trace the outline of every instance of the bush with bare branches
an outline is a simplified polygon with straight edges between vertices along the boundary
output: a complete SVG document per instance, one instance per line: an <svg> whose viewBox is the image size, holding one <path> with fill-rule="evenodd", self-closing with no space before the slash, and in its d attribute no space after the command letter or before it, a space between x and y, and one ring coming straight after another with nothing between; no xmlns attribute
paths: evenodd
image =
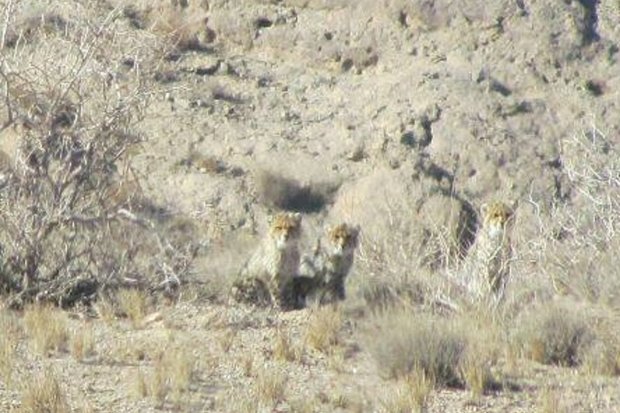
<svg viewBox="0 0 620 413"><path fill-rule="evenodd" d="M123 66L122 59L110 53L119 41L116 24L121 13L117 8L102 21L85 21L53 37L41 39L35 44L11 43L12 51L0 66L0 76L6 108L2 131L16 142L11 153L7 153L0 196L0 244L3 250L0 262L0 286L4 292L12 294L10 305L19 306L34 299L69 306L94 298L101 289L128 286L155 289L159 286L169 290L180 284L180 275L188 271L195 249L187 239L174 239L175 218L149 201L141 191L139 178L131 166L131 157L144 137L136 133L154 92L137 66L130 70ZM114 57L117 66L108 63Z"/></svg>

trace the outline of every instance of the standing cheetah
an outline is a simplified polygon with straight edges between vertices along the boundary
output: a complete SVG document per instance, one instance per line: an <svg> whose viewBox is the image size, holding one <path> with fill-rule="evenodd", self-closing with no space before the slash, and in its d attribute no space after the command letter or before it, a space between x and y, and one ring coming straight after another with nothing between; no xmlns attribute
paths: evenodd
<svg viewBox="0 0 620 413"><path fill-rule="evenodd" d="M490 204L481 205L482 225L478 232L476 239L465 261L465 268L470 291L477 301L489 296L495 302L502 297L508 276L511 256L510 233L512 228L513 216L513 209L501 201L496 201Z"/></svg>
<svg viewBox="0 0 620 413"><path fill-rule="evenodd" d="M319 241L312 254L302 256L298 276L293 279L293 295L295 299L295 303L298 308L305 306L307 300L315 301L319 304L325 304L345 300L345 280L353 264L354 254L358 244L359 227L354 227L344 223L327 229L327 245L323 248Z"/></svg>
<svg viewBox="0 0 620 413"><path fill-rule="evenodd" d="M287 307L290 300L288 289L298 269L300 258L298 244L301 234L301 224L302 218L299 213L279 213L270 219L270 225L268 233L254 253L246 263L240 272L238 280L234 282L231 291L231 296L235 301L248 303L261 306L267 306L273 304L283 307Z"/></svg>

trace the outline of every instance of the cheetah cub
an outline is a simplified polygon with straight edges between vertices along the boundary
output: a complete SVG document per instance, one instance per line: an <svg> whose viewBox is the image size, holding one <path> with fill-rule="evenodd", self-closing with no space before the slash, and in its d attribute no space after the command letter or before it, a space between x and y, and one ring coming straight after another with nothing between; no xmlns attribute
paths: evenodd
<svg viewBox="0 0 620 413"><path fill-rule="evenodd" d="M344 223L327 229L327 244L323 248L319 240L313 252L302 257L298 274L293 280L293 294L297 308L304 308L308 302L315 302L320 305L337 302L345 299L345 280L353 264L355 251L358 244L359 227Z"/></svg>
<svg viewBox="0 0 620 413"><path fill-rule="evenodd" d="M270 224L268 233L254 253L245 264L241 270L237 281L232 284L231 295L234 301L263 306L276 305L280 307L286 307L291 299L287 290L298 269L300 258L298 245L301 234L301 224L302 218L299 213L278 213L270 219Z"/></svg>
<svg viewBox="0 0 620 413"><path fill-rule="evenodd" d="M496 302L502 297L509 272L509 267L511 256L510 234L513 221L513 209L501 201L496 201L490 204L483 204L481 208L482 224L475 241L467 257L465 265L469 281L469 290L478 302L486 296Z"/></svg>

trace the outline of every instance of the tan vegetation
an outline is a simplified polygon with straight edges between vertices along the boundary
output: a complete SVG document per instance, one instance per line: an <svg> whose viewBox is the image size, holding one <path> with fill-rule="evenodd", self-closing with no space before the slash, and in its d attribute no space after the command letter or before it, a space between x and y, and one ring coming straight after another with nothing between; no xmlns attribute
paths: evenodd
<svg viewBox="0 0 620 413"><path fill-rule="evenodd" d="M36 413L44 411L52 413L67 413L71 411L66 395L65 390L56 376L52 369L44 373L35 373L24 382L21 394L21 403L19 411L26 413Z"/></svg>
<svg viewBox="0 0 620 413"><path fill-rule="evenodd" d="M618 411L617 381L620 369L618 230L620 203L617 91L620 84L617 22L620 8L614 0L567 2L465 2L318 0L137 0L28 2L9 0L0 3L0 378L0 411L47 412L91 411L354 412L547 412ZM288 288L304 278L320 297ZM246 300L228 300L233 287L247 286ZM347 223L317 238L327 223ZM304 252L312 269L304 268Z"/></svg>
<svg viewBox="0 0 620 413"><path fill-rule="evenodd" d="M29 338L34 351L43 355L47 355L51 352L58 352L66 350L69 337L66 314L53 306L34 304L26 308L24 315L24 325L26 334Z"/></svg>

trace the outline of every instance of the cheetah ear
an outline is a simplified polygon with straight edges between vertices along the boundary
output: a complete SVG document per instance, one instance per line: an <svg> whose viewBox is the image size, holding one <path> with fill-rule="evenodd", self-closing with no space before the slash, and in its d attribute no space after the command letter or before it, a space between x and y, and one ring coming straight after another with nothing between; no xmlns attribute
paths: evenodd
<svg viewBox="0 0 620 413"><path fill-rule="evenodd" d="M351 229L351 236L355 239L357 239L360 233L361 229L360 225L358 224L355 225L350 227Z"/></svg>

